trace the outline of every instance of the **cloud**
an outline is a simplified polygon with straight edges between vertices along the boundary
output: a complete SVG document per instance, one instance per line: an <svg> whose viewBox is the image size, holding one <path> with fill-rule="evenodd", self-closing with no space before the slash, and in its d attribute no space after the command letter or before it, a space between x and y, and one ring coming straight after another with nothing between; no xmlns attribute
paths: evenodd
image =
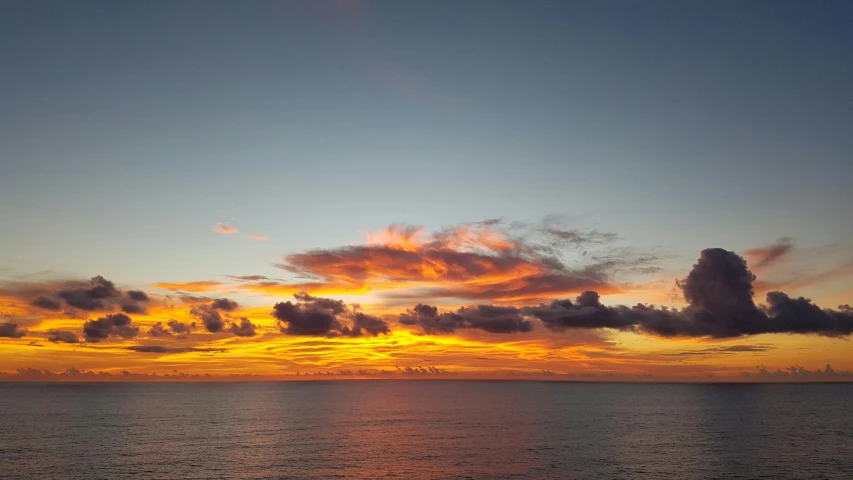
<svg viewBox="0 0 853 480"><path fill-rule="evenodd" d="M128 339L136 337L139 332L139 327L133 326L131 318L123 313L111 314L84 323L83 329L87 342L97 342L101 340L116 336Z"/></svg>
<svg viewBox="0 0 853 480"><path fill-rule="evenodd" d="M139 302L146 302L150 300L149 296L143 291L139 290L131 290L127 292L127 297L134 301Z"/></svg>
<svg viewBox="0 0 853 480"><path fill-rule="evenodd" d="M227 330L237 336L242 336L247 337L256 335L256 327L249 319L245 317L241 317L240 323L231 322Z"/></svg>
<svg viewBox="0 0 853 480"><path fill-rule="evenodd" d="M166 328L165 328L161 322L156 322L149 330L148 335L152 337L161 337L170 336L173 334Z"/></svg>
<svg viewBox="0 0 853 480"><path fill-rule="evenodd" d="M212 227L212 231L223 234L234 234L238 232L236 228L228 225L221 222L219 222Z"/></svg>
<svg viewBox="0 0 853 480"><path fill-rule="evenodd" d="M242 282L257 281L262 281L269 280L268 277L261 275L247 275L243 276L231 275L227 275L225 276L234 280Z"/></svg>
<svg viewBox="0 0 853 480"><path fill-rule="evenodd" d="M108 312L120 309L128 313L145 313L144 303L150 301L148 295L139 290L132 290L125 293L112 282L101 276L95 276L88 280L76 280L48 281L39 283L23 282L5 282L0 289L0 293L25 301L40 310L55 311L67 310L100 311Z"/></svg>
<svg viewBox="0 0 853 480"><path fill-rule="evenodd" d="M180 335L189 334L195 328L196 324L194 323L185 323L174 320L169 320L168 325L169 329L174 333Z"/></svg>
<svg viewBox="0 0 853 480"><path fill-rule="evenodd" d="M215 333L222 331L225 324L220 313L210 305L196 305L191 308L190 314L201 320L205 328L208 332Z"/></svg>
<svg viewBox="0 0 853 480"><path fill-rule="evenodd" d="M182 283L176 282L162 282L155 285L156 288L175 291L180 291L197 293L215 291L221 290L229 285L215 281L196 281L194 282L186 282Z"/></svg>
<svg viewBox="0 0 853 480"><path fill-rule="evenodd" d="M0 323L0 337L11 338L20 338L26 335L27 332L25 330L21 330L16 323L9 322L5 323Z"/></svg>
<svg viewBox="0 0 853 480"><path fill-rule="evenodd" d="M784 259L793 249L793 243L791 238L783 237L778 240L773 244L763 247L752 249L745 252L745 256L751 260L753 268L759 269L771 266Z"/></svg>
<svg viewBox="0 0 853 480"><path fill-rule="evenodd" d="M392 225L382 232L368 235L368 244L316 250L288 255L279 267L309 281L302 283L272 283L241 285L243 289L303 289L309 292L326 287L345 293L356 293L375 289L388 299L405 300L428 299L457 299L465 301L524 302L592 289L609 292L618 290L609 280L614 273L647 273L657 271L658 254L642 254L629 249L603 249L602 246L618 239L614 234L561 229L553 225L542 227L520 227L497 219L482 222L458 225L426 236L422 227ZM569 262L579 265L570 267Z"/></svg>
<svg viewBox="0 0 853 480"><path fill-rule="evenodd" d="M269 241L270 239L268 235L264 234L251 234L246 236L246 239L257 241Z"/></svg>
<svg viewBox="0 0 853 480"><path fill-rule="evenodd" d="M438 313L438 307L418 303L414 308L399 316L399 323L406 325L418 325L428 334L448 334L464 328L477 329L492 333L509 333L530 332L533 328L531 322L524 317L521 310L515 307L509 307L489 305L479 305L471 307L462 307L453 312Z"/></svg>
<svg viewBox="0 0 853 480"><path fill-rule="evenodd" d="M48 310L54 311L58 311L62 309L62 304L58 301L54 300L41 296L31 302L30 305L43 309Z"/></svg>
<svg viewBox="0 0 853 480"><path fill-rule="evenodd" d="M757 373L744 372L743 376L750 378L756 378L762 380L817 380L830 381L849 380L853 379L853 374L849 371L837 371L832 368L830 364L827 364L823 370L820 369L810 370L802 366L791 366L783 370L770 371L763 365L757 366Z"/></svg>
<svg viewBox="0 0 853 480"><path fill-rule="evenodd" d="M759 308L753 301L753 282L755 278L743 258L732 252L717 248L703 250L699 260L688 275L677 283L689 305L681 310L655 307L641 304L632 307L620 306L610 307L602 305L596 292L585 292L573 303L567 300L557 300L548 305L526 308L525 312L541 321L550 328L557 330L572 328L608 328L646 332L665 337L703 337L726 338L767 333L812 334L827 336L845 336L853 333L853 312L841 309L837 310L821 309L805 298L791 298L781 292L767 293L767 307Z"/></svg>
<svg viewBox="0 0 853 480"><path fill-rule="evenodd" d="M70 331L64 330L52 330L48 332L48 341L56 343L78 343L79 339L75 333Z"/></svg>
<svg viewBox="0 0 853 480"><path fill-rule="evenodd" d="M219 311L230 312L236 310L239 306L238 302L225 298L218 298L207 304L196 303L190 310L190 314L200 319L208 332L215 333L223 331L225 323Z"/></svg>
<svg viewBox="0 0 853 480"><path fill-rule="evenodd" d="M134 346L124 347L128 350L140 353L176 353L199 352L226 352L229 350L225 348L209 348L187 347L167 347L159 345L144 345L140 346Z"/></svg>
<svg viewBox="0 0 853 480"><path fill-rule="evenodd" d="M238 308L239 304L235 301L225 298L218 298L213 301L210 306L214 309L219 310L226 311L230 312Z"/></svg>
<svg viewBox="0 0 853 480"><path fill-rule="evenodd" d="M762 344L749 345L743 344L741 345L717 346L705 348L697 350L688 350L675 353L663 353L662 356L709 356L728 355L747 352L753 353L764 352L776 348L772 345Z"/></svg>
<svg viewBox="0 0 853 480"><path fill-rule="evenodd" d="M357 306L348 306L342 301L325 298L315 297L303 292L295 295L296 302L289 301L276 303L271 313L278 321L282 332L289 335L310 336L328 336L332 335L351 336L372 336L391 333L388 325L380 318L360 312Z"/></svg>

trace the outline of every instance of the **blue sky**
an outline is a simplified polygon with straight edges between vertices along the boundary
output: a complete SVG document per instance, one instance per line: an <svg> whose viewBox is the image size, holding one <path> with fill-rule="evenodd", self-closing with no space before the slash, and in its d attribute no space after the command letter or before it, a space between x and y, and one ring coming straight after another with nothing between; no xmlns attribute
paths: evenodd
<svg viewBox="0 0 853 480"><path fill-rule="evenodd" d="M616 232L632 245L667 247L688 268L702 248L717 246L742 251L789 235L803 248L840 244L840 260L851 257L853 152L853 38L848 31L853 12L850 2L485 2L73 2L7 1L0 3L0 232L3 275L50 271L85 277L100 274L129 283L195 280L221 274L269 273L278 255L363 241L363 232L399 222L436 227L496 217L532 222L559 213L582 227ZM241 230L237 235L215 235L210 227L221 220ZM267 234L270 242L246 241L249 233Z"/></svg>

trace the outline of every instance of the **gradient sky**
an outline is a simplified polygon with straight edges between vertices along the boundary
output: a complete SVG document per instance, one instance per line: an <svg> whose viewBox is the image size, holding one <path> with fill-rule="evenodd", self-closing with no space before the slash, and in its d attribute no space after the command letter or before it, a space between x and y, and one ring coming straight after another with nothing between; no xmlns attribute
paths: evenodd
<svg viewBox="0 0 853 480"><path fill-rule="evenodd" d="M736 375L757 366L853 369L847 336L775 333L665 339L650 332L576 329L554 332L534 319L532 333L495 334L468 327L443 336L400 324L396 315L421 302L453 309L482 302L525 307L579 295L588 286L601 292L603 305L650 303L685 307L675 280L687 276L705 248L719 247L743 256L756 276L755 303L776 288L829 309L853 302L853 47L851 2L692 2L308 1L57 2L0 0L0 188L0 322L19 326L0 342L0 370L32 368L273 374L425 366L460 372L648 373L661 376ZM597 262L598 282L519 297L508 295L435 297L434 288L460 289L460 278L440 274L428 282L384 274L341 287L317 272L353 267L342 246L379 245L424 256L432 234L450 228L440 248L502 258L504 241L526 246L542 244L534 237L551 228L577 236L564 260L570 268ZM391 333L347 339L283 334L269 310L306 286L299 276L314 275L307 293L355 302L390 325ZM82 311L72 305L49 311L31 306L35 293L53 295L100 274L124 291L143 289L154 303L132 319L140 334L84 342L83 323L118 311L119 303ZM239 308L221 311L227 323L245 317L259 328L253 338L197 330L186 338L155 338L148 331L159 320L201 321L181 293L236 300ZM269 277L279 288L253 288L225 275ZM78 344L47 341L56 329L77 334ZM371 272L387 269L387 258L358 258ZM318 267L311 252L333 253L340 263ZM154 345L184 352L137 352L128 348ZM414 238L392 224L423 227ZM492 283L497 272L464 281ZM543 257L526 256L540 269ZM620 264L600 267L605 256Z"/></svg>

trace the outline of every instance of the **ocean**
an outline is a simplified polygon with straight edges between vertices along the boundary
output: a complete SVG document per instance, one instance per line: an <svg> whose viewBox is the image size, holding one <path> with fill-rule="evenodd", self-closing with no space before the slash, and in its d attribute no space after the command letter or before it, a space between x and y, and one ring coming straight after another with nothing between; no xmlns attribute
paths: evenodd
<svg viewBox="0 0 853 480"><path fill-rule="evenodd" d="M0 384L0 479L283 479L288 478L661 479L853 479L853 384L612 384L510 381L376 381L260 382L256 383L152 383Z"/></svg>

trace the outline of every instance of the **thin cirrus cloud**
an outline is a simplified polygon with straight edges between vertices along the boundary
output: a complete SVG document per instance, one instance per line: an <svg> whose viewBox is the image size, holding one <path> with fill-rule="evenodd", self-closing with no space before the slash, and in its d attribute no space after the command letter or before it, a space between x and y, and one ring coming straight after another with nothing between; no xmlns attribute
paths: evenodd
<svg viewBox="0 0 853 480"><path fill-rule="evenodd" d="M246 240L247 239L255 241L260 241L262 242L271 240L269 236L265 234L250 234L246 236Z"/></svg>

